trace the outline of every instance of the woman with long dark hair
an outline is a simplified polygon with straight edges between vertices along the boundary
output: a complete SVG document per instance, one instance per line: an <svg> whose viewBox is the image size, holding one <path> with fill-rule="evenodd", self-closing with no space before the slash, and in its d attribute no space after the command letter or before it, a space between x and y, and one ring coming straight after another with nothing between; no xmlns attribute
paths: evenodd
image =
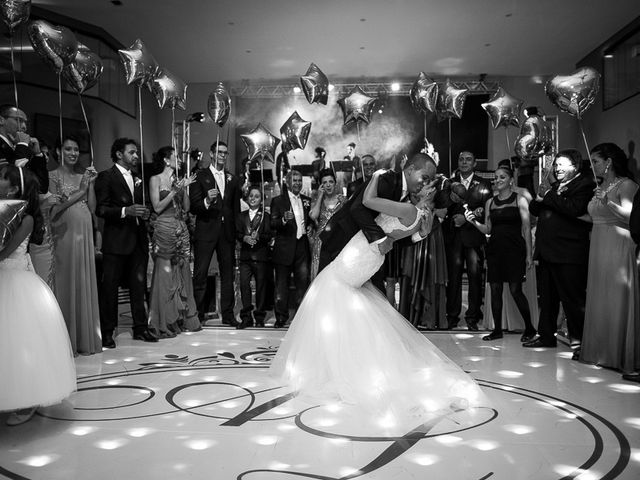
<svg viewBox="0 0 640 480"><path fill-rule="evenodd" d="M592 149L591 158L596 175L602 180L588 206L590 220L593 224L589 255L589 271L587 283L587 298L585 310L585 325L580 360L617 369L627 374L640 370L640 297L638 289L638 270L636 262L636 246L629 232L629 221L634 195L639 188L628 168L628 160L623 150L613 143L602 143Z"/></svg>

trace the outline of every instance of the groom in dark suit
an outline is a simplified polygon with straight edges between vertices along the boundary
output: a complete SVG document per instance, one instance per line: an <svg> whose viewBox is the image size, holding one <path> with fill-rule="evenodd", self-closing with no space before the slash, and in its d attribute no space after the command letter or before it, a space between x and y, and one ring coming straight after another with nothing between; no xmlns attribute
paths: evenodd
<svg viewBox="0 0 640 480"><path fill-rule="evenodd" d="M226 143L221 141L211 145L210 154L212 161L209 168L198 170L196 180L190 187L190 212L196 216L195 231L193 235L194 251L194 267L193 278L194 296L200 321L204 324L207 308L205 297L208 270L214 251L216 252L220 273L220 307L223 325L236 325L234 314L234 271L236 227L236 219L240 211L241 186L238 178L227 171L225 167L229 153Z"/></svg>
<svg viewBox="0 0 640 480"><path fill-rule="evenodd" d="M377 248L384 256L393 246L393 240L387 236L374 220L379 213L366 207L362 203L365 188L360 188L348 201L343 207L334 214L321 234L322 244L320 256L319 271L333 261L348 242L361 229L373 249ZM388 171L379 178L378 193L379 197L397 201L408 201L411 194L417 194L426 185L434 180L436 175L436 164L430 156L419 152L406 162L402 172ZM384 293L383 280L375 275L371 282ZM421 237L413 235L412 241L419 241Z"/></svg>
<svg viewBox="0 0 640 480"><path fill-rule="evenodd" d="M96 214L104 219L102 247L103 259L103 274L100 295L100 318L103 348L116 348L113 337L118 321L118 288L124 276L129 289L130 304L133 323L133 339L156 343L157 339L148 330L148 323L145 307L145 298L148 256L148 240L145 222L149 215L149 211L143 204L142 183L140 179L133 176L132 171L139 160L137 142L127 138L118 138L111 147L111 158L114 163L113 167L99 173L95 183L96 201L97 205Z"/></svg>
<svg viewBox="0 0 640 480"><path fill-rule="evenodd" d="M284 327L289 318L289 278L293 272L296 294L296 306L300 302L309 284L310 250L307 229L310 225L309 213L310 209L310 198L300 194L302 187L302 174L296 170L290 170L286 176L286 182L287 188L283 189L282 194L272 199L270 215L271 227L275 237L272 258L275 269L276 280L275 293L275 328Z"/></svg>

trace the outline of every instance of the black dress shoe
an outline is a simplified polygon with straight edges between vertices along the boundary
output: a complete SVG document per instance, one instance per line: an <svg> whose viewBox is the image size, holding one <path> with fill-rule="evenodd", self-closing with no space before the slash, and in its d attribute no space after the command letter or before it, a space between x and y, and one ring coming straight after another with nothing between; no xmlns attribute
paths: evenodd
<svg viewBox="0 0 640 480"><path fill-rule="evenodd" d="M273 326L275 328L283 328L285 326L285 322L281 321L276 321Z"/></svg>
<svg viewBox="0 0 640 480"><path fill-rule="evenodd" d="M459 322L459 320L460 319L451 317L450 319L448 316L447 321L447 325L446 329L450 330L456 328Z"/></svg>
<svg viewBox="0 0 640 480"><path fill-rule="evenodd" d="M236 329L244 329L248 327L251 327L253 322L252 321L251 319L245 320L243 319L240 323L236 325Z"/></svg>
<svg viewBox="0 0 640 480"><path fill-rule="evenodd" d="M158 342L158 339L147 330L144 331L139 333L136 333L133 335L133 339L148 342Z"/></svg>
<svg viewBox="0 0 640 480"><path fill-rule="evenodd" d="M255 326L259 328L261 328L265 327L264 320L261 321L257 320L255 322Z"/></svg>
<svg viewBox="0 0 640 480"><path fill-rule="evenodd" d="M521 343L527 343L533 341L536 335L536 333L535 331L531 332L533 333L525 331L521 337L520 340Z"/></svg>
<svg viewBox="0 0 640 480"><path fill-rule="evenodd" d="M116 348L116 345L112 335L104 335L102 339L102 347L105 348L112 349Z"/></svg>
<svg viewBox="0 0 640 480"><path fill-rule="evenodd" d="M523 347L532 348L556 348L558 343L554 342L546 342L539 338L537 339L523 344Z"/></svg>
<svg viewBox="0 0 640 480"><path fill-rule="evenodd" d="M622 377L625 380L633 382L640 383L640 373L630 373L628 374L623 374Z"/></svg>
<svg viewBox="0 0 640 480"><path fill-rule="evenodd" d="M478 331L478 321L471 320L467 320L466 322L469 331Z"/></svg>
<svg viewBox="0 0 640 480"><path fill-rule="evenodd" d="M579 348L575 349L572 355L572 357L571 359L575 361L579 361L581 352L581 350L582 349Z"/></svg>
<svg viewBox="0 0 640 480"><path fill-rule="evenodd" d="M491 333L487 335L482 337L482 340L486 341L490 341L504 338L502 332L492 331Z"/></svg>

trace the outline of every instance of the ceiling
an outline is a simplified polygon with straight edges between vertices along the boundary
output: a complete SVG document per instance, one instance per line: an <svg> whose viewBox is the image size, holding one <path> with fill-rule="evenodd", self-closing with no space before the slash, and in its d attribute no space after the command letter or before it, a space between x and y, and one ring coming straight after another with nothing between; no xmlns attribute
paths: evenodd
<svg viewBox="0 0 640 480"><path fill-rule="evenodd" d="M330 78L407 80L422 70L433 76L504 75L546 75L572 71L580 59L640 15L640 1L634 0L123 0L118 7L110 0L33 0L33 4L100 27L127 46L140 37L160 64L188 83L243 80L262 81L295 77L304 73L311 62L315 62Z"/></svg>

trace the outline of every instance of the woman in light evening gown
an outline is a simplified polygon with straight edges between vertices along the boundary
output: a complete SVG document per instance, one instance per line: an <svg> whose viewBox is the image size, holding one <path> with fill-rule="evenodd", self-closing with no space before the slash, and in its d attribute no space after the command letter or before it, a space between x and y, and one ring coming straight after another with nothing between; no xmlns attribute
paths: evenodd
<svg viewBox="0 0 640 480"><path fill-rule="evenodd" d="M400 418L404 416L414 417L454 409L488 404L475 381L450 360L393 308L386 297L368 281L383 263L385 257L369 244L360 230L345 246L334 261L321 271L309 288L271 365L271 375L304 397L328 402L337 401L355 405L368 412ZM390 238L398 240L420 231L422 238L428 234L433 218L430 208L426 208L435 190L430 183L421 191L416 205L388 200L377 196L379 171L375 173L364 193L363 206L380 213L375 221Z"/></svg>
<svg viewBox="0 0 640 480"><path fill-rule="evenodd" d="M30 235L36 244L41 240L43 233L43 222L39 209L36 181L30 172L11 165L0 166L0 197L26 200L25 215L14 233L4 246L0 245L0 364L0 411L14 411L6 420L8 425L14 426L28 421L36 411L37 407L59 403L76 389L76 374L71 345L62 313L52 292L47 285L34 271L27 249Z"/></svg>

